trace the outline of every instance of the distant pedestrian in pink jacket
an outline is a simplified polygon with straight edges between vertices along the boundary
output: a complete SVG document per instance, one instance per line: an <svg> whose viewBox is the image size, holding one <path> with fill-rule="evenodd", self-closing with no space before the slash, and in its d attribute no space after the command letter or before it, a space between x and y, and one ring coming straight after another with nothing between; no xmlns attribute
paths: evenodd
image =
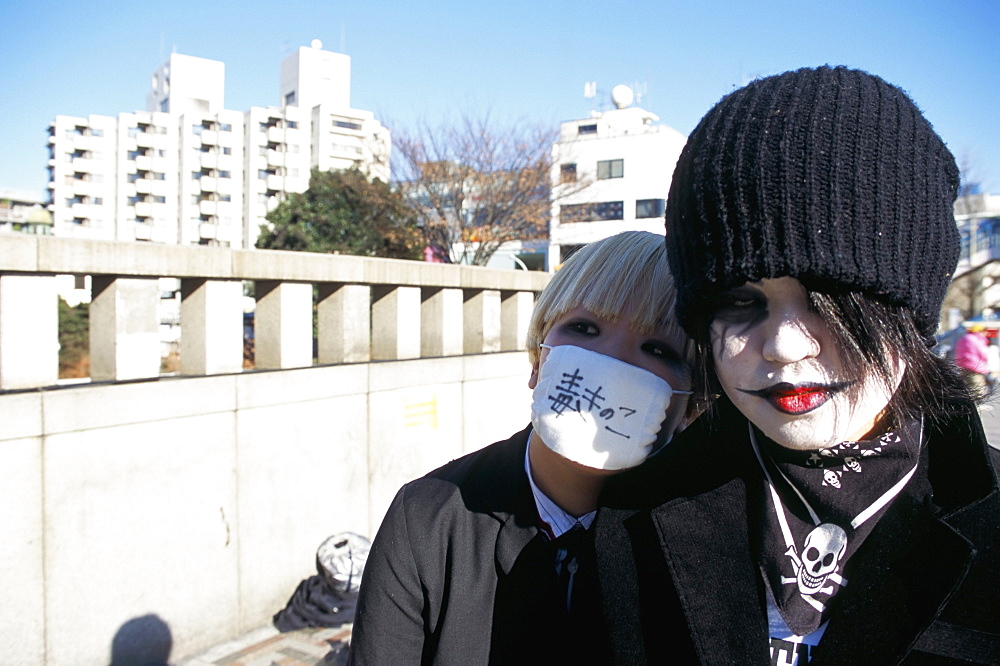
<svg viewBox="0 0 1000 666"><path fill-rule="evenodd" d="M955 350L955 361L957 365L967 371L967 379L972 386L979 389L985 389L987 385L987 377L989 373L988 354L989 341L983 333L984 327L978 324L972 326L968 332L957 342Z"/></svg>

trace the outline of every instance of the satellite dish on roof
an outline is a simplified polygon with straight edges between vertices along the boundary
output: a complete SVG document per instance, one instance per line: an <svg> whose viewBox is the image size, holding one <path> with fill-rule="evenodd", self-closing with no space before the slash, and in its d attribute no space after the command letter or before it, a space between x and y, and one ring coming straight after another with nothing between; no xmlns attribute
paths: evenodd
<svg viewBox="0 0 1000 666"><path fill-rule="evenodd" d="M323 48L323 44L321 40L319 39L313 39L311 42L311 47L318 50Z"/></svg>
<svg viewBox="0 0 1000 666"><path fill-rule="evenodd" d="M623 84L619 84L612 89L611 95L612 101L615 105L617 109L622 109L626 108L632 104L634 99L634 94L632 90L629 86Z"/></svg>

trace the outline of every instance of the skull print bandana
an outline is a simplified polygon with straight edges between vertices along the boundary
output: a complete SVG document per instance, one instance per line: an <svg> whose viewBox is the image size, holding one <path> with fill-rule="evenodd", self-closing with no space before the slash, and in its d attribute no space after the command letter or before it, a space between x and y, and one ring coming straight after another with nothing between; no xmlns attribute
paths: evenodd
<svg viewBox="0 0 1000 666"><path fill-rule="evenodd" d="M885 511L916 471L922 435L922 422L915 421L895 431L891 431L873 440L846 442L817 451L798 451L780 447L750 426L750 441L763 471L767 488L763 498L759 563L765 582L783 619L797 635L806 635L816 630L827 618L827 609L833 596L850 582L845 576L845 566Z"/></svg>

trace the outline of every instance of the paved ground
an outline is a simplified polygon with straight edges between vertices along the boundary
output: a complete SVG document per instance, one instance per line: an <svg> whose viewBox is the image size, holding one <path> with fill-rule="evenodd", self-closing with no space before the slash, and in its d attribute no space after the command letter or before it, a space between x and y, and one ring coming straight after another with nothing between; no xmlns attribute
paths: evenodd
<svg viewBox="0 0 1000 666"><path fill-rule="evenodd" d="M334 628L305 629L281 634L272 626L263 627L233 641L216 646L201 654L176 662L177 666L338 666L346 661L345 641L349 641L351 625Z"/></svg>
<svg viewBox="0 0 1000 666"><path fill-rule="evenodd" d="M350 639L350 624L338 628L326 629L307 629L281 634L272 626L263 627L235 640L215 647L199 655L177 662L177 666L336 666L342 663L343 644ZM981 408L982 419L988 440L993 447L1000 449L1000 396Z"/></svg>

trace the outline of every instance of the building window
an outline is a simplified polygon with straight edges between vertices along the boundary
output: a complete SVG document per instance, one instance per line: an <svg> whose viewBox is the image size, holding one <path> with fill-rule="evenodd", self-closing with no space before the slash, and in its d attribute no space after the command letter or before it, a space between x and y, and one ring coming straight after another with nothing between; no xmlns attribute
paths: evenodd
<svg viewBox="0 0 1000 666"><path fill-rule="evenodd" d="M636 200L636 218L659 218L664 216L665 206L665 201L661 199Z"/></svg>
<svg viewBox="0 0 1000 666"><path fill-rule="evenodd" d="M222 154L225 155L231 155L232 153L232 148L230 147L224 147L226 146L222 147Z"/></svg>
<svg viewBox="0 0 1000 666"><path fill-rule="evenodd" d="M577 165L574 163L560 165L560 182L562 183L577 182Z"/></svg>
<svg viewBox="0 0 1000 666"><path fill-rule="evenodd" d="M205 128L202 123L192 124L192 134L197 135L201 135Z"/></svg>
<svg viewBox="0 0 1000 666"><path fill-rule="evenodd" d="M294 90L286 93L285 97L285 101L286 105L294 105L296 102L296 93Z"/></svg>
<svg viewBox="0 0 1000 666"><path fill-rule="evenodd" d="M289 120L288 122L287 120L287 127L293 129L297 128L298 126L298 122Z"/></svg>
<svg viewBox="0 0 1000 666"><path fill-rule="evenodd" d="M220 169L218 178L231 178L231 171L221 170Z"/></svg>
<svg viewBox="0 0 1000 666"><path fill-rule="evenodd" d="M192 179L195 180L199 180L202 176L202 174L200 170L198 171L192 171Z"/></svg>
<svg viewBox="0 0 1000 666"><path fill-rule="evenodd" d="M597 166L597 175L598 179L602 179L623 178L623 159L615 159L613 160L606 160L598 161Z"/></svg>
<svg viewBox="0 0 1000 666"><path fill-rule="evenodd" d="M362 125L359 123L349 121L333 119L333 125L336 127L360 131L362 129Z"/></svg>
<svg viewBox="0 0 1000 666"><path fill-rule="evenodd" d="M590 221L619 220L623 219L623 201L614 201L612 202L600 202L581 204L573 204L561 206L560 211L560 223L573 223Z"/></svg>
<svg viewBox="0 0 1000 666"><path fill-rule="evenodd" d="M220 124L220 131L225 131L227 132L232 131L232 125L228 123L224 123Z"/></svg>
<svg viewBox="0 0 1000 666"><path fill-rule="evenodd" d="M587 125L582 125L578 126L578 135L589 135L597 133L597 124L589 124Z"/></svg>

